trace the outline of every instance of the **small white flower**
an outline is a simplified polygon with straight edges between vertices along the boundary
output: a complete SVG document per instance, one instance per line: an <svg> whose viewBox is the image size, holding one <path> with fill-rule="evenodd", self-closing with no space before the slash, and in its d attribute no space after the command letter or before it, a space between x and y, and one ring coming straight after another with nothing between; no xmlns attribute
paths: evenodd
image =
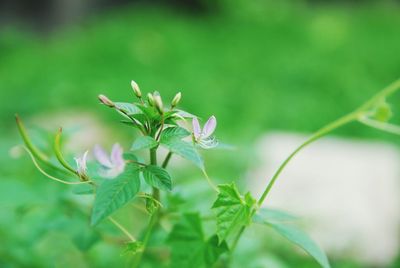
<svg viewBox="0 0 400 268"><path fill-rule="evenodd" d="M88 151L86 151L82 156L74 158L76 162L77 167L77 171L79 175L79 176L83 177L86 176L87 166L87 157Z"/></svg>
<svg viewBox="0 0 400 268"><path fill-rule="evenodd" d="M208 149L216 147L218 145L218 141L212 136L215 130L217 125L217 121L215 116L211 116L207 121L204 126L202 130L201 128L198 120L195 116L192 121L193 129L193 136L195 143L196 143L201 147L205 149Z"/></svg>
<svg viewBox="0 0 400 268"><path fill-rule="evenodd" d="M123 158L123 149L120 145L120 144L117 143L113 145L112 150L110 156L108 156L104 149L101 146L97 145L94 148L93 153L94 151L94 156L98 162L102 165L103 168L101 176L108 178L113 178L117 176L124 171L125 166L125 162Z"/></svg>

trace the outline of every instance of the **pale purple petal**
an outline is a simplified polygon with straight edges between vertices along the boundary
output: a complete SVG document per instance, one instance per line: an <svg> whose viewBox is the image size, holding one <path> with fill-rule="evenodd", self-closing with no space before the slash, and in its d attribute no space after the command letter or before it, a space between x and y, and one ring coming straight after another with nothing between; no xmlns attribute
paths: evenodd
<svg viewBox="0 0 400 268"><path fill-rule="evenodd" d="M112 164L107 154L101 146L97 145L95 145L93 151L94 156L99 163L104 166L110 168L112 167Z"/></svg>
<svg viewBox="0 0 400 268"><path fill-rule="evenodd" d="M201 128L198 120L197 117L194 117L192 120L193 131L195 139L196 139L200 138L201 132Z"/></svg>
<svg viewBox="0 0 400 268"><path fill-rule="evenodd" d="M217 122L215 116L211 116L205 124L203 129L202 136L204 138L206 138L212 135L216 128L217 124Z"/></svg>
<svg viewBox="0 0 400 268"><path fill-rule="evenodd" d="M111 162L113 166L120 166L124 165L123 152L123 148L121 147L119 143L117 143L113 145L111 155Z"/></svg>

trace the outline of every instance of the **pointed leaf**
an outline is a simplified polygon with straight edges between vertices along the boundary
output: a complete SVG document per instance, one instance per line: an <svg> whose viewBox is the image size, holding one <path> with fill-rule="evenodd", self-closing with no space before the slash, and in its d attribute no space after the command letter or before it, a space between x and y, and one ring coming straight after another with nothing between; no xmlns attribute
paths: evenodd
<svg viewBox="0 0 400 268"><path fill-rule="evenodd" d="M198 167L201 169L204 169L204 164L203 160L193 145L193 144L183 141L179 139L170 139L166 141L161 139L161 143L168 149L174 153L192 162Z"/></svg>
<svg viewBox="0 0 400 268"><path fill-rule="evenodd" d="M255 203L255 199L251 197L250 193L247 193L244 198L239 193L235 184L231 183L232 184L226 184L218 185L219 193L215 202L212 207L216 211L217 217L217 234L220 241L226 240L230 234L234 233L239 230L243 226L247 226L250 222L251 216L251 212Z"/></svg>
<svg viewBox="0 0 400 268"><path fill-rule="evenodd" d="M146 182L150 185L157 188L164 190L172 190L172 181L170 176L166 170L160 167L153 165L149 165L144 168L143 172L143 176Z"/></svg>
<svg viewBox="0 0 400 268"><path fill-rule="evenodd" d="M150 149L155 147L159 144L158 143L153 137L147 136L140 136L140 137L136 139L131 148L131 150L136 151L134 150Z"/></svg>
<svg viewBox="0 0 400 268"><path fill-rule="evenodd" d="M199 214L195 213L188 213L183 215L180 221L173 228L169 236L168 241L172 247L172 263L171 267L200 267L198 268L213 267L214 263L218 260L219 256L228 250L226 243L223 241L219 246L218 239L215 235L208 240L205 239Z"/></svg>
<svg viewBox="0 0 400 268"><path fill-rule="evenodd" d="M160 141L162 143L167 143L172 139L181 139L186 137L190 135L191 133L187 130L181 127L170 127L163 130Z"/></svg>
<svg viewBox="0 0 400 268"><path fill-rule="evenodd" d="M105 218L109 216L114 212L129 202L136 195L140 188L139 166L130 164L126 168L124 172L117 177L113 179L106 180L98 187L92 213L91 220L91 224L95 225Z"/></svg>
<svg viewBox="0 0 400 268"><path fill-rule="evenodd" d="M324 268L330 268L330 264L326 255L312 239L303 231L292 225L285 224L274 221L274 217L272 218L265 217L265 213L258 213L258 217L255 218L255 222L264 224L270 227L287 239L291 242L297 245L307 252L311 256Z"/></svg>
<svg viewBox="0 0 400 268"><path fill-rule="evenodd" d="M115 107L119 110L121 110L128 114L128 115L132 115L140 113L142 113L142 112L135 104L123 102L114 102Z"/></svg>
<svg viewBox="0 0 400 268"><path fill-rule="evenodd" d="M284 211L268 208L262 208L258 210L257 214L253 216L253 221L259 223L264 223L264 221L272 222L276 222L280 223L285 222L292 222L298 219L297 217L290 214Z"/></svg>
<svg viewBox="0 0 400 268"><path fill-rule="evenodd" d="M219 258L222 254L229 251L228 244L224 241L221 242L223 243L219 243L219 240L217 235L213 235L207 242L206 246L205 255L205 259L206 267L212 267L212 266Z"/></svg>

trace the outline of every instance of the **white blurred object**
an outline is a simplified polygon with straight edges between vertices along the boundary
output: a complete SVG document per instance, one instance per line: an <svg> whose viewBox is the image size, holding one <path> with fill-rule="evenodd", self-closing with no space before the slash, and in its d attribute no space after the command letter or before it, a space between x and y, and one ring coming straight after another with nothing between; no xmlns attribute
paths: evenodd
<svg viewBox="0 0 400 268"><path fill-rule="evenodd" d="M264 205L285 210L300 216L311 223L308 230L312 237L327 251L329 255L341 257L351 257L366 264L383 266L391 262L399 252L400 222L400 153L397 148L387 143L352 140L339 138L325 137L306 148L294 157L282 173L266 200ZM307 136L283 133L272 133L262 138L256 145L259 162L257 169L250 171L247 177L252 192L260 196L267 181L286 157L298 146L306 140Z"/></svg>

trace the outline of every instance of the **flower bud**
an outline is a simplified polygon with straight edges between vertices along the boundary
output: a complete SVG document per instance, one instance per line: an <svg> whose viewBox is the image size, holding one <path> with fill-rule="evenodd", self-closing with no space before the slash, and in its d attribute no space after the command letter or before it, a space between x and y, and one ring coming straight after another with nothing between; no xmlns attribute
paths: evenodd
<svg viewBox="0 0 400 268"><path fill-rule="evenodd" d="M172 108L176 107L180 101L181 97L181 92L178 92L173 99L171 103Z"/></svg>
<svg viewBox="0 0 400 268"><path fill-rule="evenodd" d="M157 94L153 96L154 98L154 103L156 108L160 114L163 114L163 105L162 100L160 95Z"/></svg>
<svg viewBox="0 0 400 268"><path fill-rule="evenodd" d="M139 98L143 97L142 96L142 94L138 85L135 81L131 80L131 86L133 90L135 95Z"/></svg>
<svg viewBox="0 0 400 268"><path fill-rule="evenodd" d="M100 102L109 107L114 107L115 105L109 98L104 95L102 95L102 94L98 96L98 98L100 101Z"/></svg>
<svg viewBox="0 0 400 268"><path fill-rule="evenodd" d="M154 106L155 105L153 95L150 93L148 93L147 96L149 105L152 106Z"/></svg>

